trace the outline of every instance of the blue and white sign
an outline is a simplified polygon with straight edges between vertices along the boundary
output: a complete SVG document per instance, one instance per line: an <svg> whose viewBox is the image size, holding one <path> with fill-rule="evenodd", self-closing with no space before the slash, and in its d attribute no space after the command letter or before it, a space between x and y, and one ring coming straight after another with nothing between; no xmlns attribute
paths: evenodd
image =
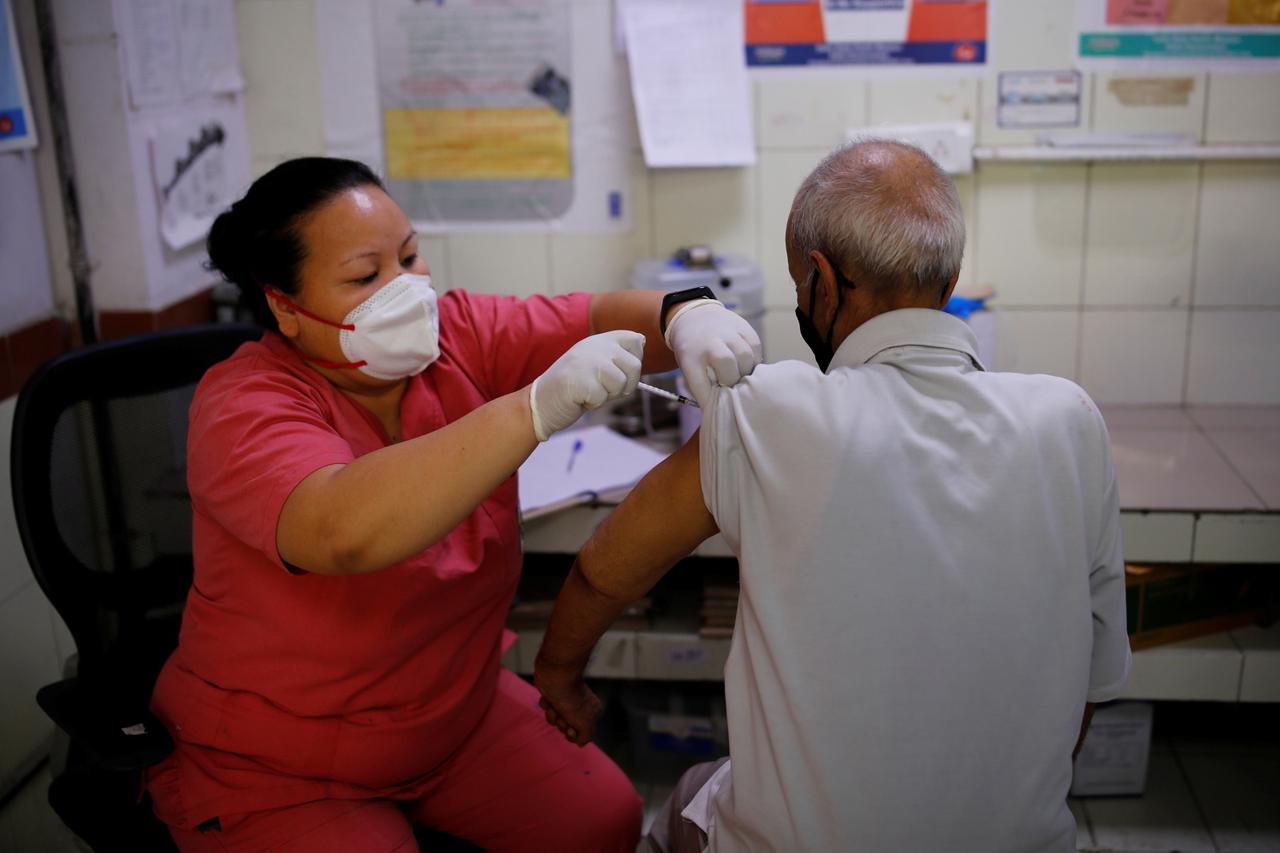
<svg viewBox="0 0 1280 853"><path fill-rule="evenodd" d="M0 12L0 151L35 147L37 141L17 40L10 0L0 0L3 8Z"/></svg>

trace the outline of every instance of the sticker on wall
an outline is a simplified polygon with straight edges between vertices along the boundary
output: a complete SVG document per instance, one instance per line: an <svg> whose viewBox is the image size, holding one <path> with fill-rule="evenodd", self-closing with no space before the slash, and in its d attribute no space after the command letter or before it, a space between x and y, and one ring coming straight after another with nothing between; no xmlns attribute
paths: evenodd
<svg viewBox="0 0 1280 853"><path fill-rule="evenodd" d="M984 70L989 62L990 1L975 0L745 0L746 65L756 69L837 67L842 69L924 67Z"/></svg>
<svg viewBox="0 0 1280 853"><path fill-rule="evenodd" d="M0 151L5 151L35 147L37 143L34 121L31 111L12 13L10 0L0 0L0 59Z"/></svg>
<svg viewBox="0 0 1280 853"><path fill-rule="evenodd" d="M1079 127L1081 119L1082 74L1073 70L1057 71L1021 71L1000 73L998 79L998 94L997 123L1000 128L1064 128Z"/></svg>
<svg viewBox="0 0 1280 853"><path fill-rule="evenodd" d="M1082 68L1120 68L1137 66L1198 69L1213 68L1280 68L1280 4L1272 0L1077 0L1077 57Z"/></svg>

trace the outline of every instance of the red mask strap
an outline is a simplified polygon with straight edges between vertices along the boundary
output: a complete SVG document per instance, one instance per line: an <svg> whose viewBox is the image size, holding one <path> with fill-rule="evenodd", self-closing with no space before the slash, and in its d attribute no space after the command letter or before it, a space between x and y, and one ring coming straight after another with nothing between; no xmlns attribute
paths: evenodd
<svg viewBox="0 0 1280 853"><path fill-rule="evenodd" d="M336 323L306 310L279 291L274 288L264 288L267 297L291 308L298 313L308 318L332 327L342 330L354 331L355 327L353 324Z"/></svg>
<svg viewBox="0 0 1280 853"><path fill-rule="evenodd" d="M356 327L352 324L335 323L308 311L274 288L263 288L267 297L287 306L305 317L341 330L353 331ZM367 361L363 360L356 362L336 362L313 358L298 350L299 354L306 360L318 366L330 369L349 369L362 367L367 365Z"/></svg>

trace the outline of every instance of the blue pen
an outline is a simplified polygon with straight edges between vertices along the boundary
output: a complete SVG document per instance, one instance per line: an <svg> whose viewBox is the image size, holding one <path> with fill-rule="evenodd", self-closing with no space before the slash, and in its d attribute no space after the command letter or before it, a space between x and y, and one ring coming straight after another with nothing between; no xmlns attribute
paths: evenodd
<svg viewBox="0 0 1280 853"><path fill-rule="evenodd" d="M573 468L574 462L578 453L582 450L584 445L582 439L577 439L574 443L568 461L566 472L571 472Z"/></svg>

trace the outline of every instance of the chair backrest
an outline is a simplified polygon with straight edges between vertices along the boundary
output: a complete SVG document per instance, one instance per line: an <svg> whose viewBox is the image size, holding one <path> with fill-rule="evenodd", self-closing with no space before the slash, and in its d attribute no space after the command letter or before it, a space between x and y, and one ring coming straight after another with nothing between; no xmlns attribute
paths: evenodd
<svg viewBox="0 0 1280 853"><path fill-rule="evenodd" d="M14 416L11 450L12 489L18 530L37 581L70 630L77 647L80 677L110 677L128 692L147 691L176 640L176 629L191 577L191 521L185 474L187 415L195 387L207 369L262 333L261 328L236 324L218 324L169 330L82 347L52 360L34 374L20 392ZM113 659L129 660L128 672L103 673ZM159 649L147 626L166 625Z"/></svg>

